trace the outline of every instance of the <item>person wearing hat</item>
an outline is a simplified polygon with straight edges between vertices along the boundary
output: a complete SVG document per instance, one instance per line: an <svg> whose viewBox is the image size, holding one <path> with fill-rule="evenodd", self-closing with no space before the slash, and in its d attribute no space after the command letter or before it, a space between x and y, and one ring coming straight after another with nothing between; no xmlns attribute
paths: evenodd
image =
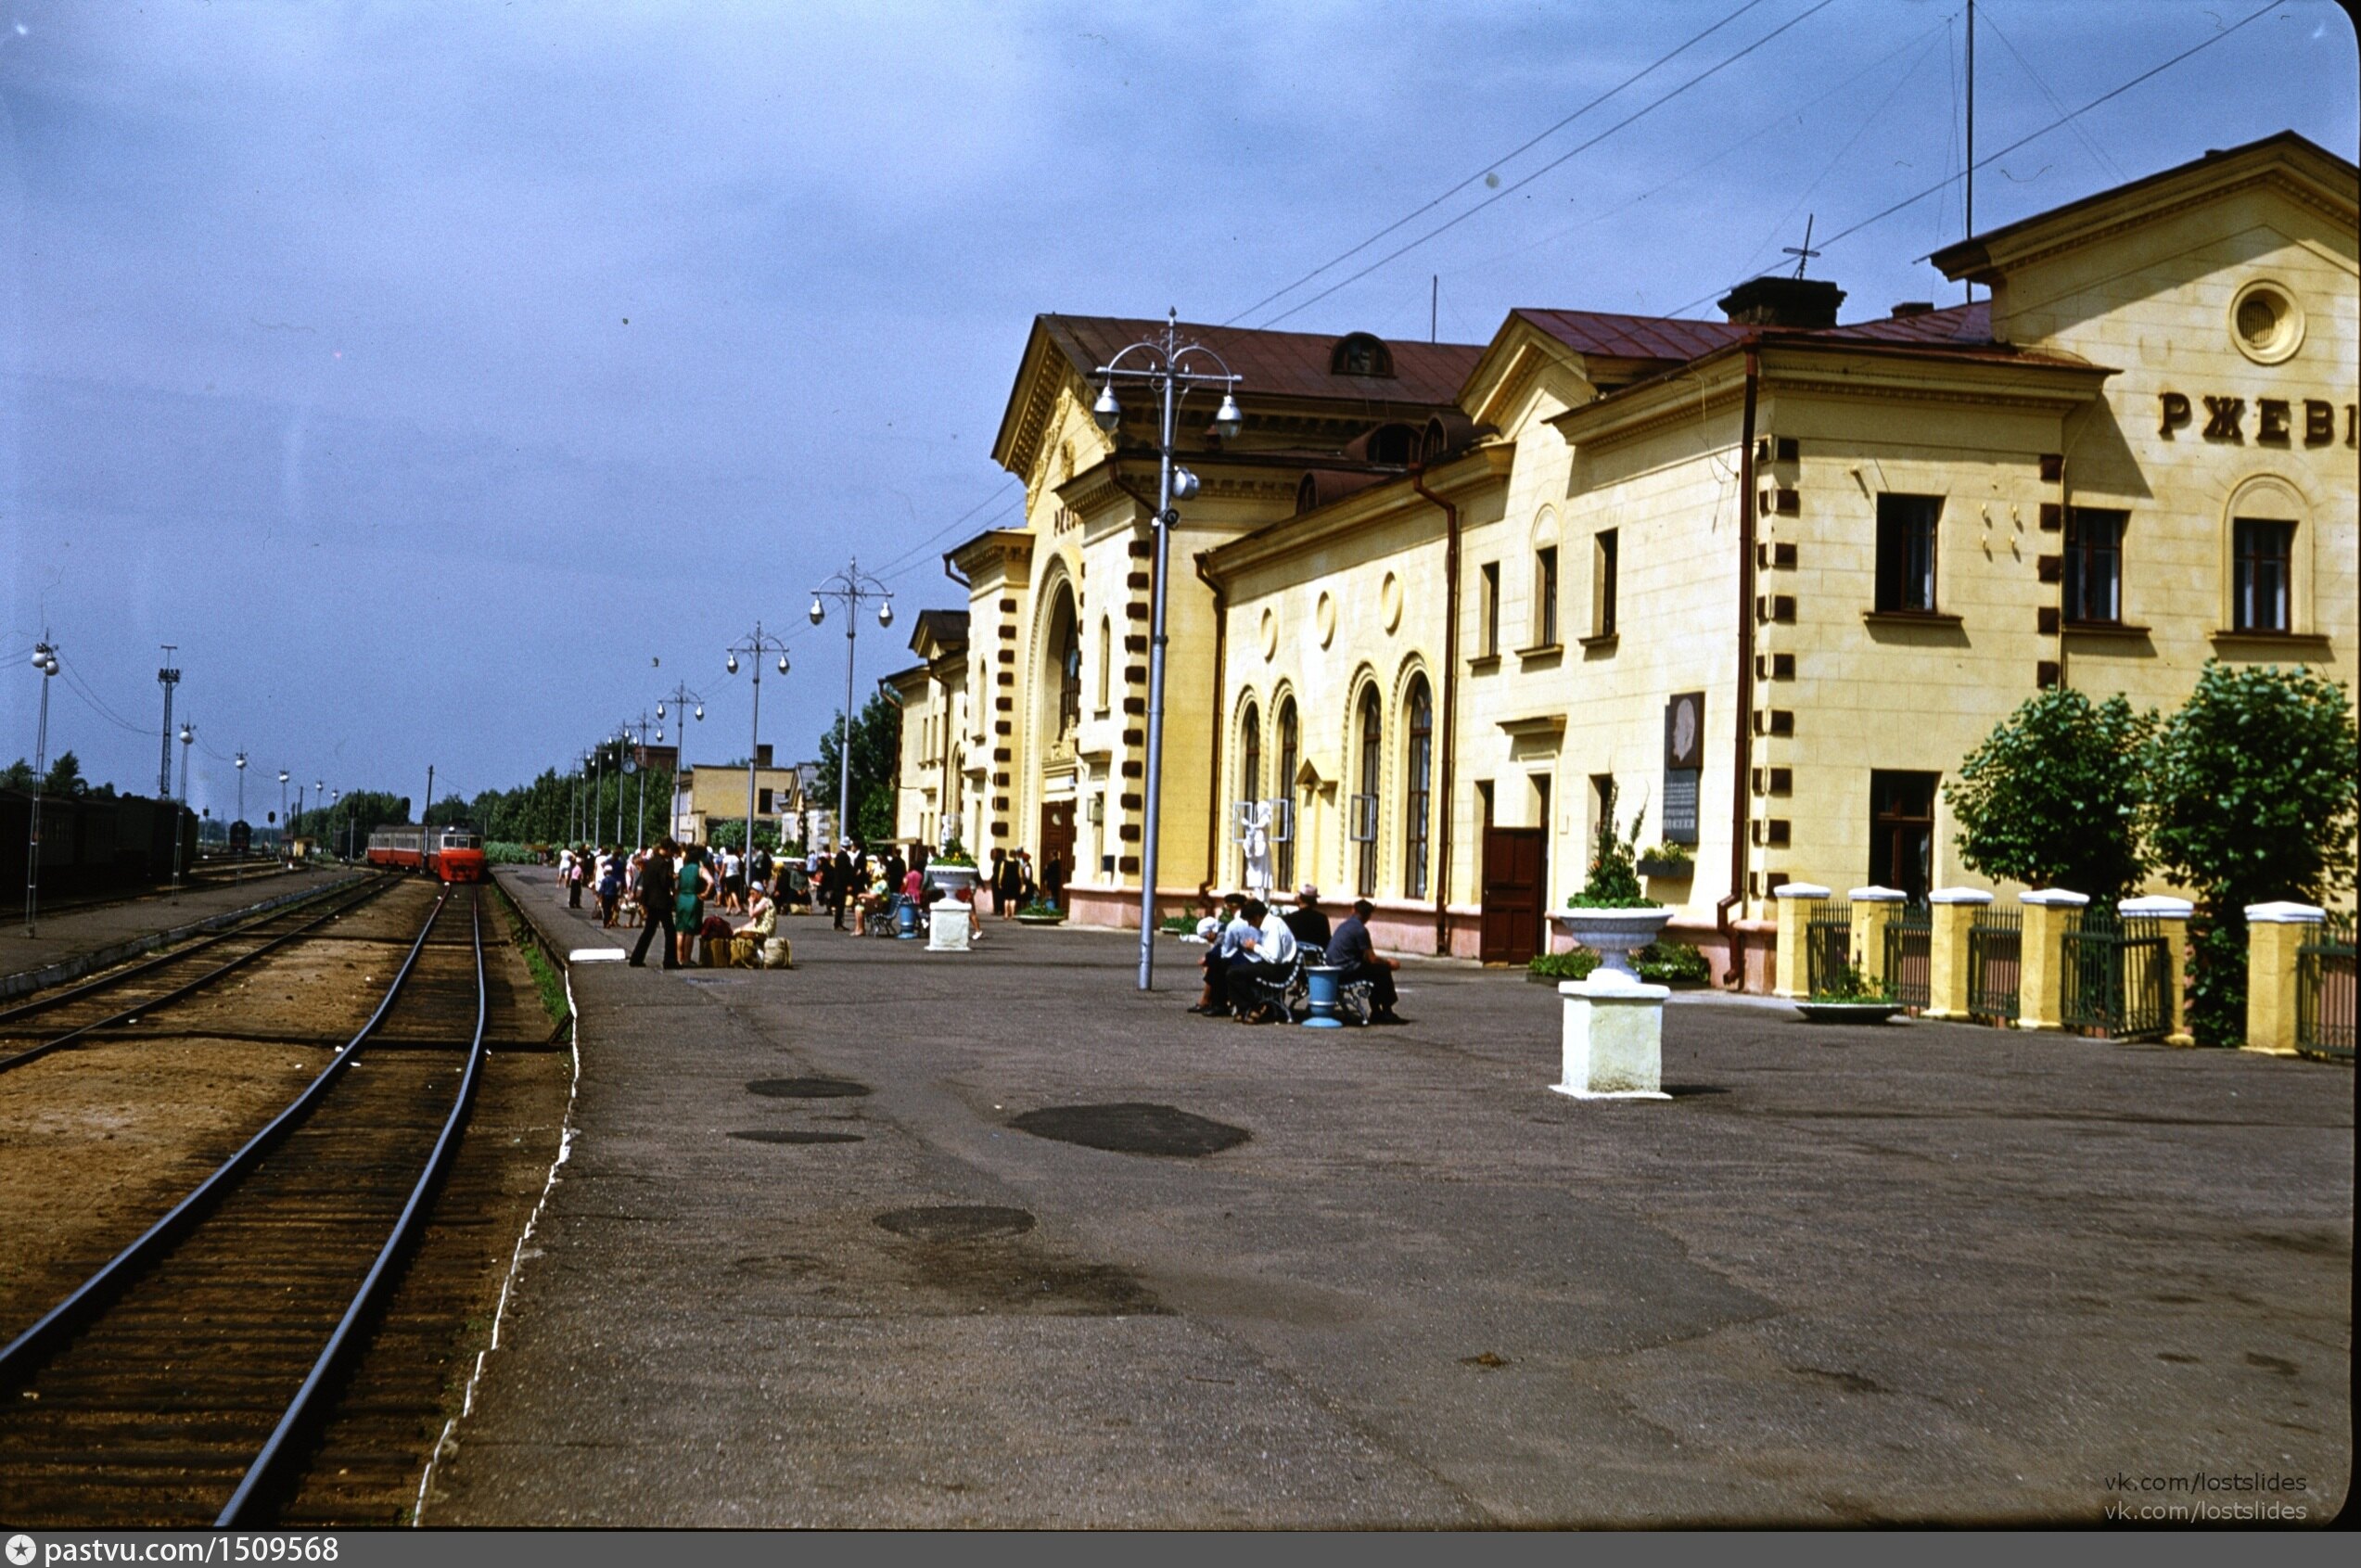
<svg viewBox="0 0 2361 1568"><path fill-rule="evenodd" d="M1319 894L1316 886L1307 883L1298 889L1295 908L1282 915L1284 923L1299 945L1324 952L1332 934L1328 918L1319 906Z"/></svg>

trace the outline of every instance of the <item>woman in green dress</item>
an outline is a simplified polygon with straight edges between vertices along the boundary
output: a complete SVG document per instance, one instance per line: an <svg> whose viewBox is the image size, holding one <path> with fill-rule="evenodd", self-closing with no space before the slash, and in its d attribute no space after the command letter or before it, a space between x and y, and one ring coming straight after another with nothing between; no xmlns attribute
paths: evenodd
<svg viewBox="0 0 2361 1568"><path fill-rule="evenodd" d="M693 962L694 944L702 924L704 897L711 888L712 879L706 868L705 851L701 846L687 846L679 872L675 902L675 927L678 962L686 965Z"/></svg>

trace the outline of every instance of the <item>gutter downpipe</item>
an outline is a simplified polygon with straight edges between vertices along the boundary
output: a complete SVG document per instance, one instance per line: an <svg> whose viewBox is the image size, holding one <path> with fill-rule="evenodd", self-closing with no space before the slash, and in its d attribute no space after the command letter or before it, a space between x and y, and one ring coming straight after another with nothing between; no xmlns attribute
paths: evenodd
<svg viewBox="0 0 2361 1568"><path fill-rule="evenodd" d="M1716 928L1726 941L1729 960L1723 979L1732 988L1743 991L1745 981L1743 935L1734 926L1729 911L1744 899L1749 806L1754 660L1754 597L1755 583L1755 453L1759 371L1757 338L1750 334L1745 350L1739 478L1738 665L1733 721L1733 759L1729 888L1716 905Z"/></svg>
<svg viewBox="0 0 2361 1568"><path fill-rule="evenodd" d="M1447 528L1445 592L1447 606L1443 687L1441 797L1443 807L1438 823L1436 887L1436 954L1448 957L1450 951L1447 908L1450 880L1455 812L1456 703L1460 631L1461 519L1458 506L1424 488L1423 465L1410 474L1412 491L1444 511Z"/></svg>
<svg viewBox="0 0 2361 1568"><path fill-rule="evenodd" d="M1219 870L1219 850L1222 820L1220 781L1222 766L1222 743L1226 728L1224 688L1226 651L1226 593L1223 586L1206 572L1207 552L1199 551L1192 557L1196 575L1211 591L1214 622L1212 692L1209 712L1212 721L1205 880L1200 885L1201 891L1213 887Z"/></svg>
<svg viewBox="0 0 2361 1568"><path fill-rule="evenodd" d="M964 772L954 773L951 759L954 750L951 734L953 714L946 691L944 747L942 761L943 803L949 812L960 818L961 838L964 844L971 843L969 823L965 821ZM946 576L967 593L972 606L973 581L957 568L951 555L946 553L941 558ZM983 693L971 693L971 714L980 715ZM959 655L964 668L967 657L967 649L964 644ZM959 748L963 760L965 738L963 733ZM938 843L941 822L938 813Z"/></svg>

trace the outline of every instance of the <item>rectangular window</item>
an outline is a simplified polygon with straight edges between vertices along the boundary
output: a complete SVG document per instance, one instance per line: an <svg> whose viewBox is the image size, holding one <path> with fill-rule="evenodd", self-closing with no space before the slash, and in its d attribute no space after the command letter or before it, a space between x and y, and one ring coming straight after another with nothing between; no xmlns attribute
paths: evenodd
<svg viewBox="0 0 2361 1568"><path fill-rule="evenodd" d="M1497 657L1500 651L1500 562L1485 563L1480 568L1481 593L1480 644L1482 657Z"/></svg>
<svg viewBox="0 0 2361 1568"><path fill-rule="evenodd" d="M773 793L772 788L759 788L757 814L774 814Z"/></svg>
<svg viewBox="0 0 2361 1568"><path fill-rule="evenodd" d="M1557 612L1558 595L1558 564L1556 547L1551 546L1536 551L1536 594L1535 645L1552 646L1559 643Z"/></svg>
<svg viewBox="0 0 2361 1568"><path fill-rule="evenodd" d="M2291 593L2292 542L2295 527L2292 521L2239 518L2233 524L2233 627L2235 631L2283 633L2291 631Z"/></svg>
<svg viewBox="0 0 2361 1568"><path fill-rule="evenodd" d="M1944 502L1937 496L1882 494L1878 498L1876 556L1875 609L1886 613L1933 612L1935 608L1936 527Z"/></svg>
<svg viewBox="0 0 2361 1568"><path fill-rule="evenodd" d="M1922 899L1931 886L1934 804L1939 775L1932 772L1872 771L1871 779L1872 816L1868 873L1871 885L1899 889L1915 900Z"/></svg>
<svg viewBox="0 0 2361 1568"><path fill-rule="evenodd" d="M1618 555L1618 529L1602 530L1597 536L1594 554L1592 634L1600 638L1615 634Z"/></svg>
<svg viewBox="0 0 2361 1568"><path fill-rule="evenodd" d="M2062 615L2067 623L2111 624L2121 621L2122 541L2127 516L2125 512L2074 508L2067 516L2062 574Z"/></svg>

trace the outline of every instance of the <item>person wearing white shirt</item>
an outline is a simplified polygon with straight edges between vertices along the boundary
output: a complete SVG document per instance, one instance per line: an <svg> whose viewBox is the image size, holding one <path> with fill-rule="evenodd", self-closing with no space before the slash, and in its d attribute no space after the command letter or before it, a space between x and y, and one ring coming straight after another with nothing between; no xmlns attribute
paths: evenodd
<svg viewBox="0 0 2361 1568"><path fill-rule="evenodd" d="M1259 980L1276 988L1283 988L1294 969L1298 943L1281 917L1257 899L1249 899L1243 909L1240 924L1251 927L1240 938L1241 954L1231 965L1227 979L1232 986L1243 979ZM1274 1010L1265 1003L1249 1021L1257 1021L1271 1014Z"/></svg>

